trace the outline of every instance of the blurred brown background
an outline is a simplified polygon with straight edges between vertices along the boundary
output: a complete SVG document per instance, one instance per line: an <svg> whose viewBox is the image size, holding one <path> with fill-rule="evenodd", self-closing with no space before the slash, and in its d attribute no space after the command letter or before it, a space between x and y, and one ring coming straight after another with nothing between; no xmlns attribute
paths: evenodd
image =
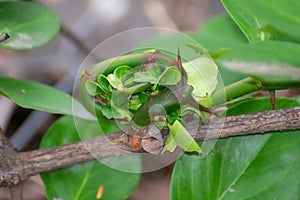
<svg viewBox="0 0 300 200"><path fill-rule="evenodd" d="M70 93L72 92L73 84L73 79L79 67L86 56L95 46L109 37L117 33L134 28L149 27L157 27L168 28L180 31L198 31L205 20L217 14L224 12L224 9L219 0L154 0L150 1L132 0L88 0L84 1L80 0L42 0L34 2L42 4L56 12L63 24L61 33L50 43L40 48L28 51L13 51L0 49L0 75L28 79L41 82L55 86ZM7 99L0 97L0 125L13 144L19 149L24 150L36 149L43 134L55 119L58 117L40 112L35 112L17 107ZM155 172L148 173L143 176L141 184L129 199L133 200L150 200L154 199L165 200L169 199L169 182L172 165L166 168ZM41 200L45 198L43 185L38 175L27 181L24 186L23 196L25 200ZM0 188L0 200L10 199L9 190Z"/></svg>

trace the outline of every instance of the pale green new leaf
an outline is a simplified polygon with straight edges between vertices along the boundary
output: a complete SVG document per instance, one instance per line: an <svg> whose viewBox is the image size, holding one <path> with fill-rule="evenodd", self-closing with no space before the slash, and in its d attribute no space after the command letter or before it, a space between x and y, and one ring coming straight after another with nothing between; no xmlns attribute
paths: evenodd
<svg viewBox="0 0 300 200"><path fill-rule="evenodd" d="M166 69L161 75L158 80L157 84L166 86L171 85L176 85L181 79L181 74L178 68L174 66L171 66L167 68Z"/></svg>
<svg viewBox="0 0 300 200"><path fill-rule="evenodd" d="M167 150L171 151L172 153L175 149L177 145L178 146L187 152L195 152L200 153L202 152L200 147L188 132L178 120L177 120L171 125L169 125L170 139L168 137L168 139L165 146L163 150L163 152Z"/></svg>
<svg viewBox="0 0 300 200"><path fill-rule="evenodd" d="M183 66L186 72L187 76L187 83L193 87L194 89L192 93L195 100L205 106L210 107L211 105L211 101L210 97L212 93L215 89L218 83L217 77L219 72L217 65L210 59L206 57L201 57L199 58L186 63L183 63Z"/></svg>

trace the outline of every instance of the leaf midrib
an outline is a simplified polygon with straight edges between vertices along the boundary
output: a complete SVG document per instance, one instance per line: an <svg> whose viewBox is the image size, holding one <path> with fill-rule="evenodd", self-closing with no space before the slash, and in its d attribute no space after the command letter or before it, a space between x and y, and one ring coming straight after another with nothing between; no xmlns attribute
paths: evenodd
<svg viewBox="0 0 300 200"><path fill-rule="evenodd" d="M84 189L87 184L88 181L91 174L91 172L93 168L93 167L92 165L84 177L78 190L77 191L76 196L75 194L74 200L79 200L79 198L82 193Z"/></svg>

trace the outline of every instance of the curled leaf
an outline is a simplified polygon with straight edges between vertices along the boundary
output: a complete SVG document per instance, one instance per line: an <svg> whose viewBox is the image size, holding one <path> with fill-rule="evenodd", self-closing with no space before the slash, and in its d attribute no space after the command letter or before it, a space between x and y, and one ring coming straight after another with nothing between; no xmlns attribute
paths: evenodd
<svg viewBox="0 0 300 200"><path fill-rule="evenodd" d="M159 66L157 66L147 71L142 72L138 72L134 73L134 77L133 81L137 82L141 82L143 83L148 82L153 84L157 82L159 78L159 77L161 74L161 70Z"/></svg>
<svg viewBox="0 0 300 200"><path fill-rule="evenodd" d="M158 154L162 151L163 147L163 139L161 134L161 130L156 126L153 124L151 124L148 129L146 137L142 138L142 145L144 150L150 153L157 154Z"/></svg>
<svg viewBox="0 0 300 200"><path fill-rule="evenodd" d="M99 86L96 82L89 80L88 79L85 83L85 88L88 93L92 96L96 96L97 95L99 91L97 92Z"/></svg>
<svg viewBox="0 0 300 200"><path fill-rule="evenodd" d="M165 147L163 151L170 150L171 152L175 150L176 146L178 146L187 152L195 152L200 153L202 152L200 147L197 143L191 136L188 132L178 120L177 120L171 125L169 125L169 128L170 134L166 143ZM170 140L169 138L170 136Z"/></svg>
<svg viewBox="0 0 300 200"><path fill-rule="evenodd" d="M169 66L171 67L167 67L166 69L161 75L158 79L157 83L156 84L167 86L170 85L176 85L181 79L181 74L178 68L174 66Z"/></svg>
<svg viewBox="0 0 300 200"><path fill-rule="evenodd" d="M183 66L187 74L187 83L193 87L194 89L192 93L195 100L205 106L210 107L211 105L211 101L210 96L215 89L218 83L217 77L219 72L217 65L210 59L205 57L202 57L191 61L187 63L183 63Z"/></svg>

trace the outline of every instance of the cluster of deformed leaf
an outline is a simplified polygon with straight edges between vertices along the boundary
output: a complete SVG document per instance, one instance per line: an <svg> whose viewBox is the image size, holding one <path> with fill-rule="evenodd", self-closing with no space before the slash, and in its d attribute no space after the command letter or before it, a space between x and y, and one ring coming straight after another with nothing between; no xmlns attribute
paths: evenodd
<svg viewBox="0 0 300 200"><path fill-rule="evenodd" d="M81 81L84 88L89 95L90 100L95 103L97 110L96 112L97 116L116 121L120 124L126 126L126 132L144 137L147 129L152 122L159 130L168 129L170 134L167 140L164 150L174 151L177 145L186 151L192 151L201 152L200 148L184 127L184 117L190 115L195 115L199 118L203 118L202 117L198 102L210 95L206 92L201 95L198 88L205 88L202 76L193 69L194 65L186 63L182 64L179 55L177 62L170 58L168 59L175 62L169 62L165 59L156 59L133 66L121 64L115 67L108 73L100 73L92 75L86 71L82 73ZM145 55L157 56L162 54L159 51L147 51ZM215 79L217 71L213 75ZM215 80L212 87L216 85ZM194 87L197 83L197 88Z"/></svg>
<svg viewBox="0 0 300 200"><path fill-rule="evenodd" d="M94 100L102 104L101 111L104 116L109 119L122 119L131 120L136 112L149 97L155 95L164 90L169 86L174 86L180 81L181 77L179 69L174 66L167 66L157 65L146 71L142 69L138 71L126 65L123 65L118 67L111 73L107 75L100 74L97 78L97 80L86 80L85 87L89 94L95 98Z"/></svg>

